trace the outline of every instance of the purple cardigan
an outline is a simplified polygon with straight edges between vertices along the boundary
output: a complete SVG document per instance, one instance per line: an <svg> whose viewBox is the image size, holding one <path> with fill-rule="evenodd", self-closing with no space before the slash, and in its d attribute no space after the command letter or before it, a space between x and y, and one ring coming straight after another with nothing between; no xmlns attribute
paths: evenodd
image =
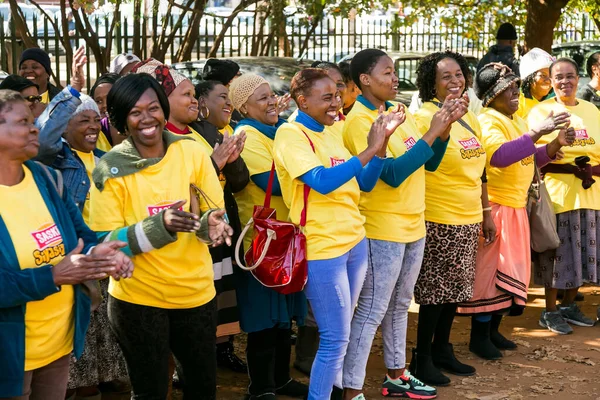
<svg viewBox="0 0 600 400"><path fill-rule="evenodd" d="M536 154L536 163L538 167L542 167L554 160L548 156L546 149L546 145L537 148L529 135L526 134L518 138L503 144L498 149L493 155L490 161L491 166L501 168L507 167L533 154Z"/></svg>

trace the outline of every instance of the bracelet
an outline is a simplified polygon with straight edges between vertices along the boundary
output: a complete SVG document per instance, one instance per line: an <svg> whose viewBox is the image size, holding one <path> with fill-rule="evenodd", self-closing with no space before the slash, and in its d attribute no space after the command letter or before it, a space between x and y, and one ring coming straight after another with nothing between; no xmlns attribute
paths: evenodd
<svg viewBox="0 0 600 400"><path fill-rule="evenodd" d="M492 211L492 207L486 207L485 209L484 207L482 211L484 212L488 211Z"/></svg>

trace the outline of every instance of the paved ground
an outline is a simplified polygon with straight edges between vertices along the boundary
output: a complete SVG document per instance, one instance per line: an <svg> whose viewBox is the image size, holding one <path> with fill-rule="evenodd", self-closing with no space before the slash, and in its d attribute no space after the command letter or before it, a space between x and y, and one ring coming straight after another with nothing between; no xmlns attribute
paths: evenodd
<svg viewBox="0 0 600 400"><path fill-rule="evenodd" d="M540 311L544 306L542 288L530 290L529 305L523 316L506 319L502 332L512 335L520 347L515 351L506 352L502 360L490 362L478 358L468 351L470 321L466 318L456 318L451 338L459 358L477 367L477 375L466 378L450 376L452 380L451 386L439 389L439 399L452 400L506 400L537 399L600 400L600 382L598 370L600 363L600 326L589 328L576 327L573 335L559 336L539 327L538 322ZM367 399L382 399L378 389L385 372L383 365L381 336L378 334L370 356L365 391ZM219 370L218 399L242 400L248 378L242 374L235 374ZM585 287L585 300L581 306L586 315L593 316L600 302L600 290L596 287ZM418 306L413 305L409 318L408 348L415 345ZM104 396L105 400L124 400L129 397ZM181 395L176 393L173 400L181 400ZM237 346L245 346L241 336ZM308 382L294 371L295 377ZM243 354L242 349L238 349L238 354Z"/></svg>

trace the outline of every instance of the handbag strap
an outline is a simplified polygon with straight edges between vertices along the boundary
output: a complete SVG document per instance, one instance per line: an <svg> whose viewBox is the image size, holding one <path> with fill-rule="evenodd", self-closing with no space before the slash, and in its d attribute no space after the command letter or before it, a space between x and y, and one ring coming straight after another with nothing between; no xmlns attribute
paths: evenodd
<svg viewBox="0 0 600 400"><path fill-rule="evenodd" d="M472 134L477 137L477 135L474 130L470 127L470 125L461 118L457 121L457 122L466 129ZM432 101L432 103L439 107L437 108L442 108L443 104L443 103Z"/></svg>
<svg viewBox="0 0 600 400"><path fill-rule="evenodd" d="M309 185L305 184L304 185L304 205L301 214L300 226L303 227L306 225L308 200L309 194L311 189ZM302 131L304 135L305 135L308 140L311 147L314 153L316 153L314 145L312 141L305 131L303 129Z"/></svg>
<svg viewBox="0 0 600 400"><path fill-rule="evenodd" d="M271 200L273 186L275 174L275 164L273 160L272 166L269 177L264 203L264 207L266 208L270 208L270 204Z"/></svg>
<svg viewBox="0 0 600 400"><path fill-rule="evenodd" d="M202 197L210 208L221 208L213 201L210 198L203 190L196 185L192 183L191 182L190 187L190 188L194 190L198 195Z"/></svg>

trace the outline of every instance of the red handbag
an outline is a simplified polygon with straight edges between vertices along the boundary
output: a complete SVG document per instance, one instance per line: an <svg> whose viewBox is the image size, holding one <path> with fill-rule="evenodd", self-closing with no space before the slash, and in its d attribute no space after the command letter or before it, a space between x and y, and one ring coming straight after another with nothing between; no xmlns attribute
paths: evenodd
<svg viewBox="0 0 600 400"><path fill-rule="evenodd" d="M307 202L310 191L309 185L304 185L304 205L299 226L292 224L294 223L277 220L276 210L270 207L272 188L275 172L275 166L273 162L263 206L254 205L253 216L246 225L237 242L235 252L237 264L242 269L250 272L263 286L268 287L282 294L289 294L302 291L307 281L308 271L306 252L306 239L302 229L306 224L306 218ZM245 264L239 260L240 247L246 234L252 225L254 229L254 234L251 246L245 254ZM307 136L311 145L314 152L314 145Z"/></svg>

